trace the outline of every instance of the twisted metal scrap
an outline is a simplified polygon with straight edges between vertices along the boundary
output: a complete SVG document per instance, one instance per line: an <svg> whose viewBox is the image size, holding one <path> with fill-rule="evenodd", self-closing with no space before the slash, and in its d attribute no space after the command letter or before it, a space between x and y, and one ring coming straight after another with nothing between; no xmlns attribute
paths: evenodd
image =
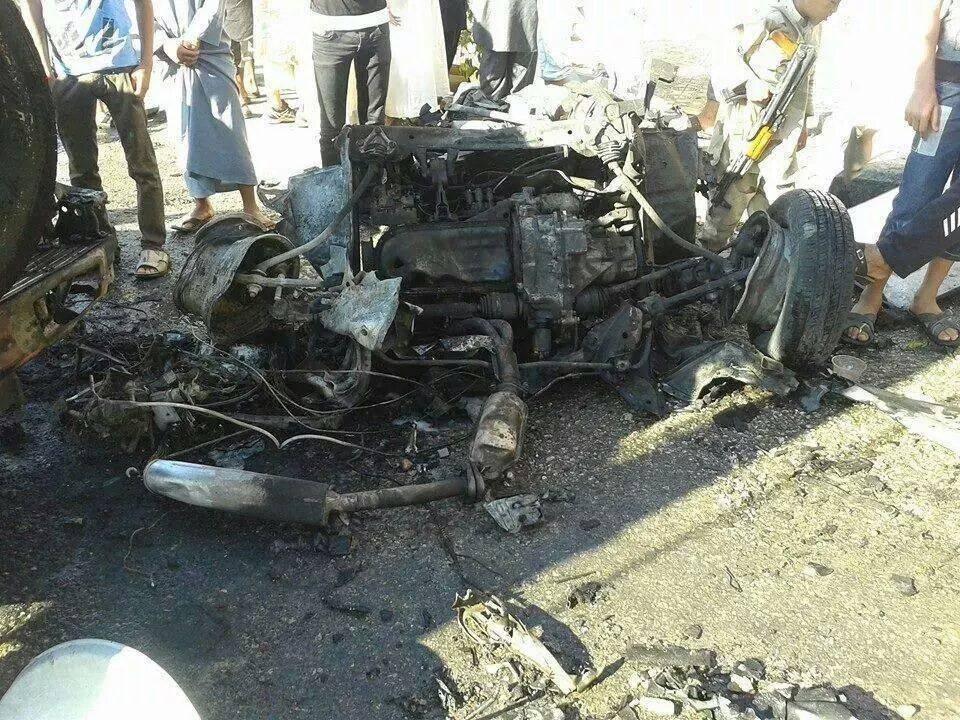
<svg viewBox="0 0 960 720"><path fill-rule="evenodd" d="M525 626L522 622L508 612L503 602L495 596L491 596L485 601L469 589L462 598L458 596L454 606L458 613L458 622L465 634L478 645L488 645L503 646L513 653L528 661L549 678L563 695L569 695L580 687L576 679L565 671L554 656Z"/></svg>

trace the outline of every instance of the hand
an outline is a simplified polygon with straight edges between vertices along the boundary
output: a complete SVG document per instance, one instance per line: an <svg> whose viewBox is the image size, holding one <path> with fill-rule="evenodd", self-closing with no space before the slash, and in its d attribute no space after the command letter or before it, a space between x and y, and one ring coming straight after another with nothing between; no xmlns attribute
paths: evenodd
<svg viewBox="0 0 960 720"><path fill-rule="evenodd" d="M199 57L199 50L188 46L179 38L173 38L164 42L163 49L168 58L180 65L191 67L196 63Z"/></svg>
<svg viewBox="0 0 960 720"><path fill-rule="evenodd" d="M401 26L401 16L395 15L392 11L388 9L389 23L393 26Z"/></svg>
<svg viewBox="0 0 960 720"><path fill-rule="evenodd" d="M768 84L758 79L749 79L746 84L747 97L749 101L757 104L764 105L768 102L772 94Z"/></svg>
<svg viewBox="0 0 960 720"><path fill-rule="evenodd" d="M802 151L806 146L808 142L809 138L809 131L807 128L803 128L797 142L797 150Z"/></svg>
<svg viewBox="0 0 960 720"><path fill-rule="evenodd" d="M131 74L131 77L133 85L134 93L140 100L144 99L150 86L152 71L152 63L146 62L137 67Z"/></svg>
<svg viewBox="0 0 960 720"><path fill-rule="evenodd" d="M179 64L189 67L191 67L195 65L199 58L200 53L199 48L191 46L182 42L177 46L177 60Z"/></svg>
<svg viewBox="0 0 960 720"><path fill-rule="evenodd" d="M932 133L940 132L940 107L935 85L931 84L917 87L914 91L906 107L905 116L906 122L925 139Z"/></svg>

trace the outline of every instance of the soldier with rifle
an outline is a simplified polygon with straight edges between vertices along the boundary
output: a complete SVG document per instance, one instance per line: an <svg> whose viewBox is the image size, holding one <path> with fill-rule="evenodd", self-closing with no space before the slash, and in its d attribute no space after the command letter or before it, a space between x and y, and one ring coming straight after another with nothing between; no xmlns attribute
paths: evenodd
<svg viewBox="0 0 960 720"><path fill-rule="evenodd" d="M711 82L721 106L710 150L719 184L712 195L706 223L701 234L703 243L715 251L724 247L746 211L763 209L780 195L794 188L793 177L797 171L797 155L805 147L807 136L807 119L812 113L812 86L819 41L819 25L835 13L841 0L773 0L763 11L736 25Z"/></svg>

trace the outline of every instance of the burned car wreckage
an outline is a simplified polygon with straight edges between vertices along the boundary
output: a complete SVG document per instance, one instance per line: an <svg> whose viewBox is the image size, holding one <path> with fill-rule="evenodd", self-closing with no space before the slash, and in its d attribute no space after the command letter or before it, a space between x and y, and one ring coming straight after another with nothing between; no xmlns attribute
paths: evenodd
<svg viewBox="0 0 960 720"><path fill-rule="evenodd" d="M696 133L683 127L683 113L652 111L644 101L620 101L599 87L570 91L560 120L470 129L459 127L347 127L339 138L342 165L295 176L280 199L284 220L274 231L258 227L241 216L222 217L204 228L176 286L176 300L182 311L201 317L221 348L263 334L287 337L285 358L307 405L348 409L360 403L376 374L415 373L438 367L466 367L489 378L491 388L472 437L465 480L340 496L313 482L160 460L148 466L144 479L150 489L193 504L323 524L331 513L455 496L478 497L519 458L527 416L524 396L567 374L594 373L612 385L635 411L664 412L664 393L690 402L719 380L730 379L785 393L797 386L793 370L822 364L835 348L853 291L855 259L852 228L845 209L832 195L796 190L748 220L728 251L718 255L695 244L699 157ZM730 332L729 339L690 337L671 327L671 316L697 303L708 308Z"/></svg>

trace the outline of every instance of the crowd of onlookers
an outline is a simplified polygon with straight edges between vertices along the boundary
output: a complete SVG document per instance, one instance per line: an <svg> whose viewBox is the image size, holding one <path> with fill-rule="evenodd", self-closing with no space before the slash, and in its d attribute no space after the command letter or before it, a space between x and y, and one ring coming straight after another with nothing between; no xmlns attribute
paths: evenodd
<svg viewBox="0 0 960 720"><path fill-rule="evenodd" d="M252 99L262 94L255 69L262 66L269 121L314 125L324 166L339 162L335 139L346 122L384 123L393 118L416 118L451 92L450 71L470 17L472 42L479 48L477 99L494 107L538 78L548 82L597 79L593 67L578 67L565 45L578 18L582 33L619 9L643 6L648 0L83 0L19 0L48 77L73 185L102 190L97 160L96 109L99 102L109 110L137 188L142 249L135 275L141 278L159 277L170 271L162 187L143 102L154 76L165 86L167 122L177 140L184 181L196 204L172 228L190 234L214 217L213 194L238 191L249 218L267 228L272 222L257 203L255 171L245 129ZM953 261L960 256L960 183L943 189L960 164L959 113L953 112L960 101L960 0L917 0L923 48L905 61L918 67L915 89L905 116L919 135L907 162L901 191L876 249L868 248L869 282L851 316L846 341L863 345L872 341L884 285L891 272L908 273L933 260L911 310L935 343L960 346L960 323L939 308L936 297ZM766 0L735 7L740 21L717 31L719 61L712 67L709 104L695 120L713 135L709 151L718 174L745 151L758 118L770 102L797 46L819 47L821 24L836 12L842 0ZM724 248L746 211L762 207L795 185L800 153L808 142L813 73L794 94L767 153L748 168L723 199L710 206L699 241L717 249ZM620 91L623 79L610 72L604 82ZM296 90L298 108L287 103L283 90ZM630 51L629 35L609 44ZM615 35L616 20L605 26Z"/></svg>
<svg viewBox="0 0 960 720"><path fill-rule="evenodd" d="M312 124L318 131L322 164L339 162L334 140L346 122L383 123L389 118L415 118L450 93L449 72L469 16L467 0L80 0L21 0L23 15L34 38L54 98L61 141L67 156L72 184L102 190L98 164L97 106L105 106L121 140L129 172L137 187L142 248L136 271L137 278L158 278L170 271L170 258L164 247L166 236L163 189L148 126L144 100L154 77L163 81L167 122L177 142L183 178L195 207L171 227L180 233L194 233L214 216L213 195L237 190L247 215L267 228L272 222L259 206L255 191L257 183L244 120L251 116L250 101L262 93L255 68L263 66L268 122ZM537 0L470 0L474 40L481 49L480 89L494 102L532 81L536 65ZM295 89L300 105L295 111L283 94L286 89Z"/></svg>

